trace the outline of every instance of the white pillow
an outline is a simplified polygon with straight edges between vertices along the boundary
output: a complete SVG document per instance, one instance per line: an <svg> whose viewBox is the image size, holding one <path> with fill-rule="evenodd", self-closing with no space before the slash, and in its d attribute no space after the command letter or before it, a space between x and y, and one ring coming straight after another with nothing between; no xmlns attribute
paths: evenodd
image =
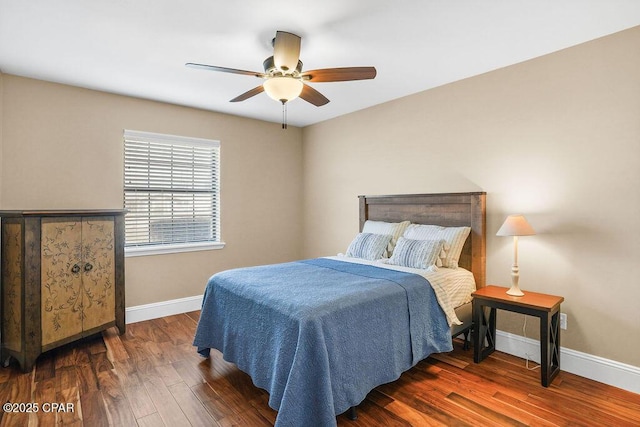
<svg viewBox="0 0 640 427"><path fill-rule="evenodd" d="M414 268L425 269L429 269L433 271L437 271L436 262L444 244L444 240L414 240L400 237L393 254L388 263L390 264Z"/></svg>
<svg viewBox="0 0 640 427"><path fill-rule="evenodd" d="M470 227L443 227L435 225L411 224L407 228L402 236L409 239L422 240L445 240L444 248L446 255L442 260L442 266L450 268L457 268L459 259L465 242L470 232Z"/></svg>
<svg viewBox="0 0 640 427"><path fill-rule="evenodd" d="M346 256L371 260L381 259L391 239L391 235L376 234L370 233L359 233L354 239L349 246L346 253Z"/></svg>
<svg viewBox="0 0 640 427"><path fill-rule="evenodd" d="M385 251L384 256L388 258L392 255L394 248L399 237L401 237L410 223L409 221L405 221L397 223L391 223L389 222L366 220L362 232L365 233L370 233L386 235L392 235L391 239Z"/></svg>

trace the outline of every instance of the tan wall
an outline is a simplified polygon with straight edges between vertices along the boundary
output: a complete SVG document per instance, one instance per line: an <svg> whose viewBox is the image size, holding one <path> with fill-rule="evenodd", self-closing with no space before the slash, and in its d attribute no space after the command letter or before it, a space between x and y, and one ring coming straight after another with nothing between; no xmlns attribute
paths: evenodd
<svg viewBox="0 0 640 427"><path fill-rule="evenodd" d="M1 201L2 193L2 161L3 155L2 157L3 145L3 109L4 101L3 103L4 98L3 93L3 83L4 75L0 69L0 199Z"/></svg>
<svg viewBox="0 0 640 427"><path fill-rule="evenodd" d="M640 26L636 28L540 58L357 112L303 129L304 153L304 257L343 252L358 229L357 195L486 190L488 215L487 270L489 283L509 285L512 259L512 239L494 236L507 214L525 213L538 235L520 239L521 288L565 296L562 310L568 314L568 329L562 333L562 346L640 367L640 320L639 262L640 258L640 84ZM522 335L523 317L499 312L499 328ZM530 318L526 336L536 336L537 321Z"/></svg>
<svg viewBox="0 0 640 427"><path fill-rule="evenodd" d="M299 258L301 245L301 130L292 126L283 132L278 124L269 123L34 80L5 74L3 80L3 147L0 209L120 208L123 204L123 129L128 129L221 140L221 226L223 240L228 244L223 250L126 258L126 306L133 306L202 294L207 279L212 273L233 267L285 261Z"/></svg>

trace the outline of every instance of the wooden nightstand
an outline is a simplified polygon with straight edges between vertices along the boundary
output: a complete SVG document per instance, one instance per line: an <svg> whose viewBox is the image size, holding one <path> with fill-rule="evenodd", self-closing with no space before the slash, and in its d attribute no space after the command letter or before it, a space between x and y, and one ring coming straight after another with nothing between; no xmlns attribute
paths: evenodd
<svg viewBox="0 0 640 427"><path fill-rule="evenodd" d="M496 326L496 310L500 309L538 317L540 321L541 371L541 382L544 387L548 387L552 380L560 372L560 304L564 301L563 297L531 292L525 292L525 296L517 297L506 295L507 288L490 285L473 292L473 313L474 329L473 333L474 345L474 362L479 363L495 350ZM485 314L485 306L490 309L487 318Z"/></svg>

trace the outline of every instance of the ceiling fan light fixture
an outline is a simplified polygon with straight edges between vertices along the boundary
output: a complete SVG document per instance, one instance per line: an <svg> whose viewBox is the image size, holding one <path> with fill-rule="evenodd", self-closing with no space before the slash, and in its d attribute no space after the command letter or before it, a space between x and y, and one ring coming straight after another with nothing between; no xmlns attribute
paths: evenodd
<svg viewBox="0 0 640 427"><path fill-rule="evenodd" d="M264 89L268 96L277 101L285 103L298 97L301 93L303 88L303 83L299 80L291 77L278 76L272 77L266 80L263 84Z"/></svg>

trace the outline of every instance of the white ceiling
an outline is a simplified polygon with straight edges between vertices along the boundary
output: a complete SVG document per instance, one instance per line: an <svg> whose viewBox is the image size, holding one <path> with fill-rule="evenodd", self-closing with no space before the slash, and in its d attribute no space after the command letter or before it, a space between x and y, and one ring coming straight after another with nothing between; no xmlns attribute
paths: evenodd
<svg viewBox="0 0 640 427"><path fill-rule="evenodd" d="M262 80L249 76L212 72L184 67L187 61L262 72L262 61L272 54L271 40L278 29L302 35L301 59L305 70L350 66L376 66L379 75L373 80L353 82L317 83L312 85L332 101L323 107L315 107L299 99L289 102L288 124L305 126L407 95L533 58L640 24L640 0L315 0L244 0L232 1L198 0L0 0L0 70L6 73L276 122L281 120L281 105L262 94L240 103L229 103L230 99L260 84Z"/></svg>

